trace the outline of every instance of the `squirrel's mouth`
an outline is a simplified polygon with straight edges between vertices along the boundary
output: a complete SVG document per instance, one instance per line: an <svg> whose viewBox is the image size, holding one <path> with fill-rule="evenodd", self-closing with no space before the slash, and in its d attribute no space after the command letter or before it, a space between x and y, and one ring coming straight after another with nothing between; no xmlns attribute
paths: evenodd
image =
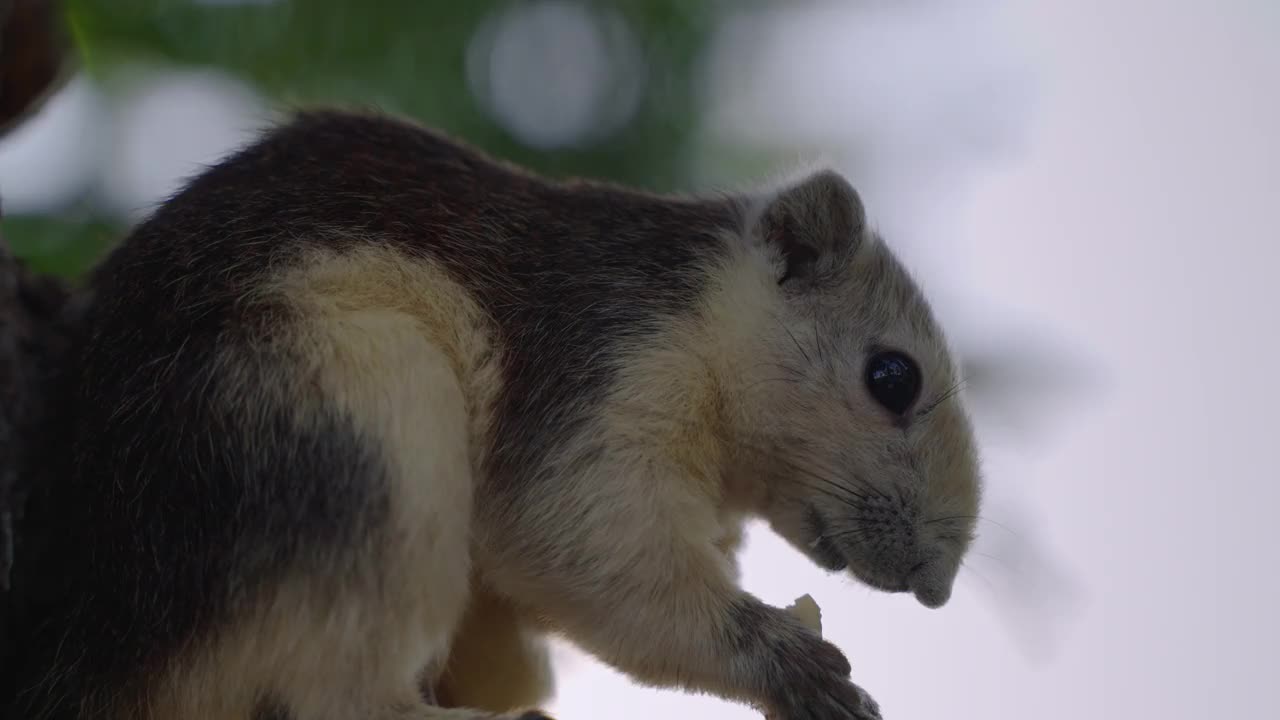
<svg viewBox="0 0 1280 720"><path fill-rule="evenodd" d="M897 593L906 592L912 588L906 578L895 578L871 571L857 561L856 554L841 546L829 533L827 524L817 510L811 507L807 513L807 520L812 539L807 543L808 556L818 565L829 572L838 572L847 571L860 582L874 589L886 592Z"/></svg>
<svg viewBox="0 0 1280 720"><path fill-rule="evenodd" d="M833 572L843 571L848 568L848 562L845 556L839 549L832 540L824 535L819 534L808 546L810 557L823 569Z"/></svg>
<svg viewBox="0 0 1280 720"><path fill-rule="evenodd" d="M830 572L839 572L845 570L849 564L846 555L829 535L827 525L816 508L809 506L806 512L806 521L811 539L806 545L807 553L812 560L820 567Z"/></svg>
<svg viewBox="0 0 1280 720"><path fill-rule="evenodd" d="M847 571L860 582L874 589L885 592L897 593L909 591L910 587L905 580L893 579L869 572L854 562L850 562L848 554L843 551L827 536L819 536L810 546L810 554L819 565L828 571L835 572Z"/></svg>
<svg viewBox="0 0 1280 720"><path fill-rule="evenodd" d="M851 566L850 571L858 581L866 585L880 591L893 593L901 593L910 590L908 583L904 581L892 580L874 575L861 570L855 566Z"/></svg>

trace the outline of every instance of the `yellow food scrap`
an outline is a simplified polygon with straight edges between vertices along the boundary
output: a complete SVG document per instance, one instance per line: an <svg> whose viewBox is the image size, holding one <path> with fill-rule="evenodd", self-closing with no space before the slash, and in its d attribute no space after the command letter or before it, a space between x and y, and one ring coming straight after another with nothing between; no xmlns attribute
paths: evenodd
<svg viewBox="0 0 1280 720"><path fill-rule="evenodd" d="M819 635L822 635L821 622L821 610L817 603L808 593L796 599L790 606L784 608L805 625ZM764 720L777 720L777 718L764 710Z"/></svg>
<svg viewBox="0 0 1280 720"><path fill-rule="evenodd" d="M815 632L821 635L821 610L809 593L797 598L792 605L788 606L786 610Z"/></svg>

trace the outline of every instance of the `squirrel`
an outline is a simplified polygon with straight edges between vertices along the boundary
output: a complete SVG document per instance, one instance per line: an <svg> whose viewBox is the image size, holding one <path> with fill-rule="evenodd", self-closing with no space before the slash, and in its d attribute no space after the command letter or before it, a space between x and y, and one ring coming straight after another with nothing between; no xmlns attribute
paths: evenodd
<svg viewBox="0 0 1280 720"><path fill-rule="evenodd" d="M703 693L758 707L777 720L879 719L878 703L851 679L846 655L791 614L740 589L735 555L745 521L758 517L820 567L937 608L946 603L973 534L981 496L980 461L947 342L918 284L871 226L859 194L840 173L821 167L762 190L667 196L590 180L543 178L407 119L348 110L296 111L192 179L131 232L92 272L70 390L75 433L64 471L44 491L58 541L39 560L43 600L33 606L19 717L271 720L544 718L540 711L442 707L452 646L473 600L494 604L528 644L556 633L643 684Z"/></svg>
<svg viewBox="0 0 1280 720"><path fill-rule="evenodd" d="M531 708L548 701L554 696L556 686L550 651L541 632L532 623L524 622L516 608L482 586L476 586L468 599L467 608L454 634L447 659L439 673L429 673L423 690L442 708L464 708L484 710L497 714Z"/></svg>

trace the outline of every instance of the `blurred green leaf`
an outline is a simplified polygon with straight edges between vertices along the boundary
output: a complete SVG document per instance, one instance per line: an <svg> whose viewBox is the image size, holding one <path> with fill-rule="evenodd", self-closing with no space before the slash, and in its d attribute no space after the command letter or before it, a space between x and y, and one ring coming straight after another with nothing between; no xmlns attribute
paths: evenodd
<svg viewBox="0 0 1280 720"><path fill-rule="evenodd" d="M703 0L621 0L592 3L619 11L642 42L648 64L649 92L632 122L622 132L588 149L545 152L522 146L491 119L468 91L465 62L468 43L487 16L510 3L478 0L387 0L359 3L323 0L212 4L159 0L67 0L66 13L89 71L103 77L128 61L215 67L239 76L277 102L286 105L316 103L372 106L408 115L462 137L495 154L552 175L590 175L657 189L675 189L685 177L684 153L696 120L694 64L703 50L722 4Z"/></svg>
<svg viewBox="0 0 1280 720"><path fill-rule="evenodd" d="M493 154L552 176L583 176L601 178L658 191L687 189L695 162L716 156L727 171L756 163L706 143L699 129L701 106L697 70L712 33L724 11L758 0L729 3L717 0L588 0L589 5L618 12L638 40L646 67L645 93L631 122L589 147L547 151L525 146L503 128L471 93L466 72L467 49L477 31L489 17L521 0L297 0L203 3L192 0L63 0L65 16L85 70L109 95L137 66L210 68L239 77L280 108L317 104L372 107L412 117L464 139ZM69 277L78 276L125 231L122 222L72 217L56 218L16 217L3 219L7 239L35 268Z"/></svg>
<svg viewBox="0 0 1280 720"><path fill-rule="evenodd" d="M5 216L0 222L0 231L15 256L24 260L33 271L74 280L83 276L104 252L122 236L124 229L117 222L93 218L26 216Z"/></svg>

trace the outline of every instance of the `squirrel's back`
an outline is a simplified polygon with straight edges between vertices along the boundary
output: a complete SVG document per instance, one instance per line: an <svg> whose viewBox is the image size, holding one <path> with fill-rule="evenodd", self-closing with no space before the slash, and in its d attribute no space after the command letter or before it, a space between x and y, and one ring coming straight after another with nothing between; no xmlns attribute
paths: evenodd
<svg viewBox="0 0 1280 720"><path fill-rule="evenodd" d="M395 378L396 353L418 352L414 339L397 345L378 339L420 330L443 350L441 362L456 374L488 503L501 504L505 485L539 482L539 462L582 422L593 395L604 392L612 368L593 359L612 346L657 330L654 324L695 304L740 210L729 200L674 200L591 184L560 185L532 177L422 128L397 120L337 112L304 113L201 174L139 226L96 272L74 392L76 445L64 483L43 490L61 541L40 562L51 571L34 643L45 650L35 698L57 697L66 706L117 707L135 700L99 697L101 691L146 694L131 683L207 642L259 602L258 590L290 573L332 578L333 588L306 587L312 597L369 573L385 535L396 532L397 462L369 424L386 389L366 387L362 373Z"/></svg>

